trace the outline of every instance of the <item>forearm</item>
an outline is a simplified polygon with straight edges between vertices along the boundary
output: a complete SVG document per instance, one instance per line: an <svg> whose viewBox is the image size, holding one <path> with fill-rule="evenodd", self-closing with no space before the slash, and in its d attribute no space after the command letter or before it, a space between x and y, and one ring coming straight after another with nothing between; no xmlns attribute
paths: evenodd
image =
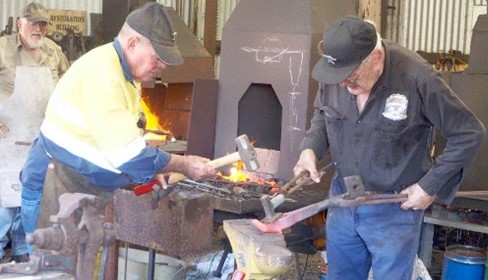
<svg viewBox="0 0 488 280"><path fill-rule="evenodd" d="M172 172L176 172L181 173L190 178L196 180L211 176L216 174L216 170L208 163L209 159L197 156L191 156L171 155L171 158L166 166L162 170L163 173Z"/></svg>

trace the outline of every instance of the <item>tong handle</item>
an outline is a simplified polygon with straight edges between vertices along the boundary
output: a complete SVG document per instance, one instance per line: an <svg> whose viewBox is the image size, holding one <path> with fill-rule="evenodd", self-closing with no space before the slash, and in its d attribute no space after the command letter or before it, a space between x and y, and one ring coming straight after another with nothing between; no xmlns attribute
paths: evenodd
<svg viewBox="0 0 488 280"><path fill-rule="evenodd" d="M311 180L309 176L310 175L308 171L302 171L302 172L283 186L282 190L287 194L291 194L300 188L304 185L308 184ZM335 162L332 161L318 170L318 172L322 172L327 170L335 166ZM295 183L301 179L303 180L298 183Z"/></svg>
<svg viewBox="0 0 488 280"><path fill-rule="evenodd" d="M397 203L402 203L408 199L408 195L403 193L399 193L397 194L376 194L361 196L354 199L342 199L342 206L349 207L347 206L368 205L378 204Z"/></svg>

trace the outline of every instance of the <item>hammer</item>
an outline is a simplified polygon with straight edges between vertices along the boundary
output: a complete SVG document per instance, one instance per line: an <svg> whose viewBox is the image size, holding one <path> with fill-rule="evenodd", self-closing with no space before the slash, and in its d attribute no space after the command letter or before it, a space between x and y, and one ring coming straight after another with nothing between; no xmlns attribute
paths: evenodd
<svg viewBox="0 0 488 280"><path fill-rule="evenodd" d="M217 168L242 160L246 166L249 171L253 171L257 170L260 166L257 157L256 153L253 146L248 139L247 135L243 134L235 139L238 151L228 155L221 157L207 163L213 167L213 168ZM159 186L159 182L157 180L153 180L148 183L138 186L133 189L133 192L138 196L152 191L155 184ZM175 173L170 173L166 179L167 183L171 185L186 179L188 178L183 174L174 172Z"/></svg>

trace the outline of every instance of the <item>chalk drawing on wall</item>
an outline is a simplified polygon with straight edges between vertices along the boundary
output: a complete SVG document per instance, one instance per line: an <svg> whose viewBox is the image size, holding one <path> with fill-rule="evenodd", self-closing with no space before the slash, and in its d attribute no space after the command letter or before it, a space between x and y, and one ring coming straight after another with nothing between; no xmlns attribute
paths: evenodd
<svg viewBox="0 0 488 280"><path fill-rule="evenodd" d="M296 145L294 142L294 134L303 130L297 125L298 121L298 109L296 105L298 99L302 93L296 90L300 83L300 79L303 67L304 51L298 50L291 50L287 47L284 47L281 40L276 36L269 36L262 41L258 48L248 47L242 47L241 49L250 53L254 53L256 62L264 64L288 62L288 69L290 81L289 103L290 109L289 120L287 127L291 145L290 146L291 152Z"/></svg>

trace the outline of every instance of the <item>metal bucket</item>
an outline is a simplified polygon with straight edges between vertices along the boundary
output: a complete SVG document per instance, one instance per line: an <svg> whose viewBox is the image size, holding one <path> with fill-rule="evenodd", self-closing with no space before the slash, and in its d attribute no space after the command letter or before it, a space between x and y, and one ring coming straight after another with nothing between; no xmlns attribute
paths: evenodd
<svg viewBox="0 0 488 280"><path fill-rule="evenodd" d="M464 280L468 279L473 280L484 280L484 274L486 258L486 253L484 249L476 247L464 245L452 245L447 247L444 256L442 275L442 280Z"/></svg>
<svg viewBox="0 0 488 280"><path fill-rule="evenodd" d="M148 262L148 252L140 250L129 248L127 256L126 255L125 248L119 248L118 273L118 279L141 280L147 280ZM161 280L183 280L186 278L187 270L187 266L183 261L167 256L156 254L155 258L154 279ZM127 259L127 270L125 266L126 257Z"/></svg>

